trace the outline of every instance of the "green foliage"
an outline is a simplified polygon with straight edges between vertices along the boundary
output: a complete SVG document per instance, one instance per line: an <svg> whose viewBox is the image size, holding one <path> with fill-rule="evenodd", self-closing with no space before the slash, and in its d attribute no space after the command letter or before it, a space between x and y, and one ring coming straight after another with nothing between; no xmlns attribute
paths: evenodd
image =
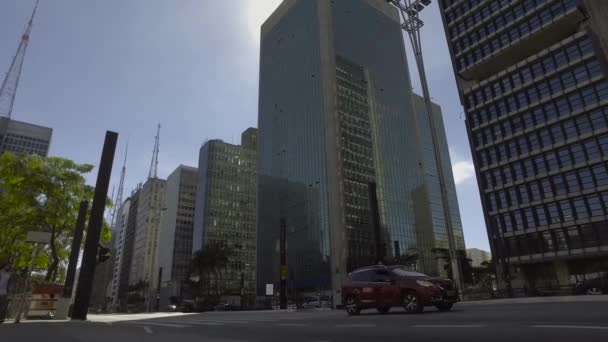
<svg viewBox="0 0 608 342"><path fill-rule="evenodd" d="M465 250L457 250L456 253L462 275L462 281L466 284L473 284L473 269L471 264L472 260L467 257ZM453 279L452 258L450 254L449 249L445 248L433 248L432 251L436 256L436 259L444 261L444 268L448 274L448 278Z"/></svg>
<svg viewBox="0 0 608 342"><path fill-rule="evenodd" d="M208 291L207 295L211 297L211 289L215 288L215 295L219 295L222 271L225 269L234 253L234 251L226 245L216 241L210 241L203 249L196 252L191 262L191 275L199 277L198 283L199 289L199 293L202 294L205 287Z"/></svg>
<svg viewBox="0 0 608 342"><path fill-rule="evenodd" d="M57 278L61 264L67 259L80 202L92 198L93 189L85 185L84 175L93 169L92 165L80 164L61 158L46 158L34 155L4 153L0 158L0 228L0 258L16 266L21 267L30 263L32 245L24 242L28 231L42 231L51 233L51 242L41 249L35 261L35 268L46 268L45 281L51 281Z"/></svg>

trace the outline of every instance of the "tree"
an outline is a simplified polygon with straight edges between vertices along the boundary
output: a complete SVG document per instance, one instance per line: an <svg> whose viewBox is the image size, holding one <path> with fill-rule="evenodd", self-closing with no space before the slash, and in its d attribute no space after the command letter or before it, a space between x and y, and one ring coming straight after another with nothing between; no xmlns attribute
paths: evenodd
<svg viewBox="0 0 608 342"><path fill-rule="evenodd" d="M202 294L203 288L206 286L208 290L208 295L210 295L212 277L214 279L216 296L220 294L220 281L222 272L227 266L234 251L226 245L216 241L210 241L204 248L196 252L191 262L191 276L199 276L198 284L200 293Z"/></svg>
<svg viewBox="0 0 608 342"><path fill-rule="evenodd" d="M472 284L473 280L473 271L471 263L473 261L467 257L465 250L457 250L456 253L459 264L462 277L462 281L466 284ZM445 248L433 248L432 251L436 255L436 259L441 260L445 263L443 266L446 271L448 275L448 278L453 279L452 258L449 249Z"/></svg>
<svg viewBox="0 0 608 342"><path fill-rule="evenodd" d="M4 153L0 158L0 228L0 257L4 257L12 264L18 267L23 266L29 262L31 247L25 240L28 231L43 231L51 234L51 240L34 264L39 268L46 267L45 281L55 281L61 273L59 269L68 258L70 242L73 235L80 202L85 199L91 199L94 190L86 185L83 175L91 171L93 166L85 164L78 164L70 160L56 157L46 158L36 155ZM106 224L103 235L104 239L109 237L109 231Z"/></svg>

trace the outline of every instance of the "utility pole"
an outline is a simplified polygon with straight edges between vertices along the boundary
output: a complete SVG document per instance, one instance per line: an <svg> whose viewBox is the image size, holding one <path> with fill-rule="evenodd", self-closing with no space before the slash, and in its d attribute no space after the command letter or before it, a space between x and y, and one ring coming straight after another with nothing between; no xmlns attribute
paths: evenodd
<svg viewBox="0 0 608 342"><path fill-rule="evenodd" d="M420 30L424 26L424 22L419 18L419 14L425 7L430 5L431 0L385 0L398 9L402 19L401 28L407 32L413 50L422 88L427 114L429 119L435 160L437 166L438 178L440 189L448 238L449 251L455 283L460 290L464 290L461 273L453 232L452 221L450 215L450 208L446 185L446 179L442 165L438 142L437 124L433 113L431 99L424 64Z"/></svg>

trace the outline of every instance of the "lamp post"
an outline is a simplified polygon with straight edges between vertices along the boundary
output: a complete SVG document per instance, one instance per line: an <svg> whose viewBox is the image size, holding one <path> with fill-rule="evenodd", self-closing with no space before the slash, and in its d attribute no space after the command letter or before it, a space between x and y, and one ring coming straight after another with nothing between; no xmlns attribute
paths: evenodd
<svg viewBox="0 0 608 342"><path fill-rule="evenodd" d="M461 290L464 289L460 270L460 266L456 251L456 245L454 239L452 223L450 217L450 209L446 185L446 178L442 167L438 144L438 134L434 114L433 116L432 105L425 71L420 30L424 26L424 22L419 18L419 13L431 4L431 0L385 0L398 9L402 20L401 28L407 32L413 50L418 71L427 113L430 124L430 129L433 141L433 146L435 161L437 165L438 178L445 218L451 264L456 284Z"/></svg>

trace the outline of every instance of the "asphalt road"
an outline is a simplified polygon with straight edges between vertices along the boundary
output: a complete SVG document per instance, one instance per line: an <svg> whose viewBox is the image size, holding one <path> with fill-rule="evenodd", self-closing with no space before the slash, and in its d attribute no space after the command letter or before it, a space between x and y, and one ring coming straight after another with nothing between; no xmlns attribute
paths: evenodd
<svg viewBox="0 0 608 342"><path fill-rule="evenodd" d="M342 311L250 312L221 312L107 323L79 322L29 323L0 325L0 341L30 342L49 341L115 342L160 341L166 342L213 341L223 342L240 341L287 341L291 342L352 341L504 341L512 342L531 341L567 341L571 342L608 341L608 302L592 302L588 303L556 303L534 304L480 305L457 304L452 312L441 313L429 308L423 314L411 315L395 310L385 316L372 311L364 311L361 316L349 317Z"/></svg>

